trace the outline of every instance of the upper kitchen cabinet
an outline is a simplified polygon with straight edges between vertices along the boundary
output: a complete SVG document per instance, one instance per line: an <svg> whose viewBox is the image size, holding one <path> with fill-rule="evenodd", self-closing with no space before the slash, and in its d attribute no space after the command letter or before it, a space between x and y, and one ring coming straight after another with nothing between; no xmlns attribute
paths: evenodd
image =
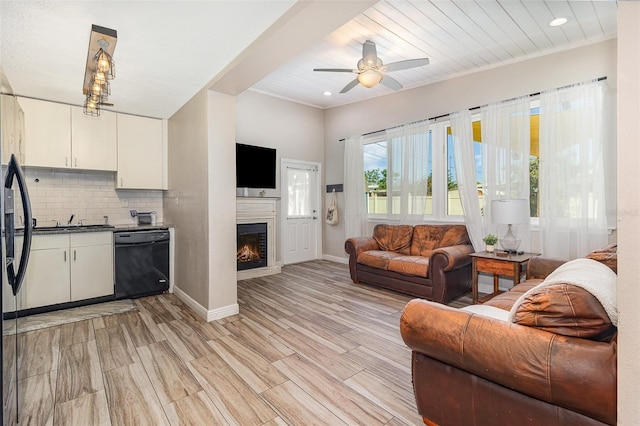
<svg viewBox="0 0 640 426"><path fill-rule="evenodd" d="M86 170L96 170L113 171L117 170L117 136L116 113L102 110L99 117L90 117L84 114L82 107L71 106L71 146L73 163L71 167Z"/></svg>
<svg viewBox="0 0 640 426"><path fill-rule="evenodd" d="M100 117L88 117L84 115L81 107L67 105L25 98L19 98L19 103L24 110L25 122L25 144L26 148L25 165L31 166L88 170L115 171L117 166L116 123L116 114L108 111L101 111Z"/></svg>
<svg viewBox="0 0 640 426"><path fill-rule="evenodd" d="M25 136L25 165L46 167L63 168L71 167L71 106L27 98L18 98L18 102L24 112Z"/></svg>
<svg viewBox="0 0 640 426"><path fill-rule="evenodd" d="M1 130L2 148L2 160L3 164L7 164L11 154L14 154L20 164L24 164L24 115L22 110L18 104L15 97L10 95L0 95Z"/></svg>
<svg viewBox="0 0 640 426"><path fill-rule="evenodd" d="M117 114L118 151L117 156L117 189L167 189L166 168L166 133L165 124L162 120L130 115Z"/></svg>

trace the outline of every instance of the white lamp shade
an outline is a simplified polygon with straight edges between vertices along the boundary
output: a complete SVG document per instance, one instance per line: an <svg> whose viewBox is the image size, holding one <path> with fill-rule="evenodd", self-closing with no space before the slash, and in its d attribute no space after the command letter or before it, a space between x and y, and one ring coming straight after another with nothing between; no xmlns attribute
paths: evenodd
<svg viewBox="0 0 640 426"><path fill-rule="evenodd" d="M381 73L373 69L369 69L357 75L357 79L364 87L371 88L376 86L380 82L383 77Z"/></svg>
<svg viewBox="0 0 640 426"><path fill-rule="evenodd" d="M498 224L513 224L526 223L529 219L529 202L525 199L506 199L502 200L492 200L492 222Z"/></svg>

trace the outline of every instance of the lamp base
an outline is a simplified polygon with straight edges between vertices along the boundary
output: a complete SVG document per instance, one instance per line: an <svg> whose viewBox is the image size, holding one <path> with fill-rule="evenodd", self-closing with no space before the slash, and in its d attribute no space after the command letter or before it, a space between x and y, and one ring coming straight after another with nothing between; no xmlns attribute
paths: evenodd
<svg viewBox="0 0 640 426"><path fill-rule="evenodd" d="M500 241L501 247L506 251L511 254L517 254L518 252L517 250L521 242L521 240L517 238L513 232L512 228L512 224L508 224L508 230L504 237Z"/></svg>

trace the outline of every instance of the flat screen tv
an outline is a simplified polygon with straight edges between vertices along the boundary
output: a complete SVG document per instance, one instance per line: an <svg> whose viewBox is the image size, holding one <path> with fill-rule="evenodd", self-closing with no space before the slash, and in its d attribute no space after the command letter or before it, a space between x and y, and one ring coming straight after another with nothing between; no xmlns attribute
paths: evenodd
<svg viewBox="0 0 640 426"><path fill-rule="evenodd" d="M243 188L276 189L276 149L236 143L236 188Z"/></svg>

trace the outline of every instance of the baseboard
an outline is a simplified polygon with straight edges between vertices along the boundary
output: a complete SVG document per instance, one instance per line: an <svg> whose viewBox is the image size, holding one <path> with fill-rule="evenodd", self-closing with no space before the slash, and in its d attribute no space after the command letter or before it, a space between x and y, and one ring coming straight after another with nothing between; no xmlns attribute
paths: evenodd
<svg viewBox="0 0 640 426"><path fill-rule="evenodd" d="M349 259L346 257L342 257L324 254L320 257L324 260L335 262L337 263L348 264Z"/></svg>
<svg viewBox="0 0 640 426"><path fill-rule="evenodd" d="M197 315L209 322L231 316L239 313L239 304L235 304L211 310L208 310L192 298L178 287L174 285L173 292L174 294L189 307L194 310Z"/></svg>

